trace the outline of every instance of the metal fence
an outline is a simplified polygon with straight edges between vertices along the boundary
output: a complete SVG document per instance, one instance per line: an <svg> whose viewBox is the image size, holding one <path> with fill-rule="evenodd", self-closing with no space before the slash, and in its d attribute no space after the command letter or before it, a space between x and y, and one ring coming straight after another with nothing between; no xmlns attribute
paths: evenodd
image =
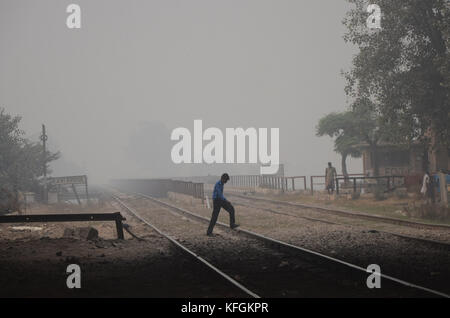
<svg viewBox="0 0 450 318"><path fill-rule="evenodd" d="M209 176L205 177L195 177L195 181L204 181L200 182L185 181L191 178L182 178L185 180L167 179L122 179L112 181L112 184L125 191L138 192L157 197L167 197L167 192L173 192L188 195L203 200L205 200L204 183L213 184L221 177L215 176ZM232 175L230 178L230 185L234 187L254 188L258 187L277 190L286 191L307 190L306 176L292 176L288 177L260 175ZM396 186L405 184L405 176L391 176L369 177L362 174L349 174L347 179L342 175L338 175L335 181L336 193L339 193L343 189L351 189L355 192L362 188L369 188L373 186L382 185L386 187L386 191L392 191ZM325 189L325 176L310 176L310 189L312 195L316 187L322 185ZM321 182L316 181L321 178ZM362 183L357 181L362 179Z"/></svg>
<svg viewBox="0 0 450 318"><path fill-rule="evenodd" d="M296 191L296 180L299 179L303 181L303 189L307 190L306 189L306 176L298 176L286 177L278 176L256 175L234 175L230 177L230 185L236 187L259 187L271 189L276 189L284 191Z"/></svg>
<svg viewBox="0 0 450 318"><path fill-rule="evenodd" d="M323 186L324 189L325 187L325 176L323 175L317 175L313 176L310 176L310 187L311 193L313 196L314 192L315 186ZM356 177L360 176L364 176L364 174L348 174L348 176L352 176ZM323 182L319 182L315 181L318 179L323 179ZM337 175L338 179L340 177L344 177L344 175Z"/></svg>
<svg viewBox="0 0 450 318"><path fill-rule="evenodd" d="M303 190L307 190L306 177L307 176L294 176L290 177L285 177L288 181L287 185L291 187L290 190L295 191L296 189L296 182L294 182L298 179L303 181Z"/></svg>
<svg viewBox="0 0 450 318"><path fill-rule="evenodd" d="M192 197L200 199L204 200L205 196L204 191L204 184L202 183L196 183L187 181L171 180L170 181L168 185L168 192L174 192L192 196Z"/></svg>
<svg viewBox="0 0 450 318"><path fill-rule="evenodd" d="M380 176L376 177L360 176L355 176L347 178L341 177L336 178L336 193L339 194L340 188L351 188L354 194L358 191L362 188L367 188L379 186L383 187L385 192L393 191L397 186L401 186L405 184L405 176L397 176ZM339 180L345 181L340 185ZM357 184L357 180L361 180L363 181Z"/></svg>
<svg viewBox="0 0 450 318"><path fill-rule="evenodd" d="M232 175L230 178L230 185L236 187L259 187L261 183L261 176L259 175Z"/></svg>
<svg viewBox="0 0 450 318"><path fill-rule="evenodd" d="M169 191L188 195L204 200L204 184L186 181L167 179L118 179L111 181L111 184L121 190L131 192L136 192L157 197L167 197Z"/></svg>

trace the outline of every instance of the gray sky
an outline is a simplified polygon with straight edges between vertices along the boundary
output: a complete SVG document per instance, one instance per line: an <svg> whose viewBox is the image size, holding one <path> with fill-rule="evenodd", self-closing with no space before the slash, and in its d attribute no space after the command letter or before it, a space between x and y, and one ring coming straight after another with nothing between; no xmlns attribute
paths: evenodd
<svg viewBox="0 0 450 318"><path fill-rule="evenodd" d="M315 127L319 118L328 112L344 110L346 106L345 83L339 71L348 69L355 49L343 42L344 27L340 24L350 4L343 0L236 0L80 1L43 1L1 0L0 5L0 104L10 113L23 116L22 127L30 136L38 137L42 122L46 124L51 146L60 150L63 156L60 162L54 165L55 174L89 173L90 180L102 182L112 177L142 177L196 174L220 174L225 168L232 173L246 172L246 167L214 166L175 166L170 160L170 132L177 127L193 128L193 119L202 119L204 127L249 127L280 128L280 154L288 175L322 174L327 161L333 161L340 174L340 157L334 153L331 138L315 136ZM82 29L75 30L66 28L66 8L71 2L81 5ZM349 160L350 172L361 172L361 159Z"/></svg>

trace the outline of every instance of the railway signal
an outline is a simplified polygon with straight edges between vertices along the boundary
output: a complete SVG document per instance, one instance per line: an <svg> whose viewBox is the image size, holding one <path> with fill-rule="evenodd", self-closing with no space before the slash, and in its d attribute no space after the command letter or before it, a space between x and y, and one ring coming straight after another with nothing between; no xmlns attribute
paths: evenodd
<svg viewBox="0 0 450 318"><path fill-rule="evenodd" d="M40 138L43 144L43 167L44 187L43 200L46 204L48 202L48 198L47 179L47 167L46 148L46 142L48 139L48 137L46 133L46 129L44 124L42 124L42 134Z"/></svg>

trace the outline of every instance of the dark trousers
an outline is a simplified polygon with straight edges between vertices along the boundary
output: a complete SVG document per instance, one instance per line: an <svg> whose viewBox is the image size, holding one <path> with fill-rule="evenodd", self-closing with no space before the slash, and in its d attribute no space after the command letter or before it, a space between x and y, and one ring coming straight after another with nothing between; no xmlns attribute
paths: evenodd
<svg viewBox="0 0 450 318"><path fill-rule="evenodd" d="M218 218L219 213L221 208L224 208L230 215L230 227L234 225L235 223L235 212L234 208L231 204L231 203L225 200L218 199L214 199L216 200L213 200L213 210L209 226L207 232L207 234L211 234L216 223Z"/></svg>

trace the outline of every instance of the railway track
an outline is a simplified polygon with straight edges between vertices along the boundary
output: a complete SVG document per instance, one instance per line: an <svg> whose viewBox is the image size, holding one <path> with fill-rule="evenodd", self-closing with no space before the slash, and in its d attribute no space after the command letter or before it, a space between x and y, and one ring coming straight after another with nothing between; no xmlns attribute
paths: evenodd
<svg viewBox="0 0 450 318"><path fill-rule="evenodd" d="M159 234L169 240L175 247L179 249L184 253L204 265L207 269L211 270L248 296L255 298L260 298L257 294L253 292L222 271L200 256L184 245L179 242L168 234L167 234L151 223L140 215L139 213L129 206L116 196L112 195L112 198L125 210L133 215L141 221L150 227Z"/></svg>
<svg viewBox="0 0 450 318"><path fill-rule="evenodd" d="M288 297L303 297L314 296L314 292L302 288L303 294L299 291L295 292L295 284L305 287L305 285L320 291L316 296L322 296L327 293L325 288L331 288L338 296L359 297L422 297L433 296L450 297L442 292L418 285L384 274L379 274L385 283L382 290L371 290L366 287L366 279L368 275L366 268L314 251L269 237L249 230L241 229L230 231L226 224L218 222L218 226L227 230L220 234L225 236L227 241L236 241L235 236L246 237L246 240L253 240L252 245L264 250L265 256L260 259L265 264L265 260L276 258L279 264L296 264L287 268L291 276L286 280L286 269L282 273L272 272L264 277L266 281L271 278L278 279L284 275L285 284L282 288L290 290ZM176 213L201 222L209 222L208 218L160 200L138 193L140 197ZM274 290L268 291L251 279L252 275L235 273L234 276L242 278L241 284L254 287L250 288L263 296L282 297L287 295ZM234 266L232 270L240 272L238 268ZM259 247L262 243L266 248ZM336 288L343 289L336 292ZM303 273L305 268L308 274ZM298 282L298 277L303 279Z"/></svg>
<svg viewBox="0 0 450 318"><path fill-rule="evenodd" d="M296 218L303 219L310 221L336 225L346 226L350 226L349 224L333 221L316 218L308 216L305 216L290 212L286 211L280 211L279 207L276 210L271 208L261 206L257 206L249 204L243 202L242 199L246 199L251 201L251 198L243 198L240 196L231 195L231 197L236 197L241 200L234 200L235 204L250 208L257 208L258 210L262 210L278 215L282 215ZM421 238L413 236L401 234L389 231L377 229L377 232L383 233L395 236L404 239L428 244L431 246L442 247L448 249L450 252L450 244L446 242L439 241ZM372 227L368 227L369 230Z"/></svg>
<svg viewBox="0 0 450 318"><path fill-rule="evenodd" d="M290 207L299 208L304 208L313 209L319 212L337 215L352 218L356 218L374 221L394 224L399 225L403 225L412 227L424 229L439 229L450 230L450 226L441 224L435 224L416 222L407 220L403 220L395 218L385 217L373 215L368 214L359 212L353 212L345 210L320 206L276 200L253 196L251 197L240 194L233 191L229 191L230 195L240 198L257 201L281 205Z"/></svg>

